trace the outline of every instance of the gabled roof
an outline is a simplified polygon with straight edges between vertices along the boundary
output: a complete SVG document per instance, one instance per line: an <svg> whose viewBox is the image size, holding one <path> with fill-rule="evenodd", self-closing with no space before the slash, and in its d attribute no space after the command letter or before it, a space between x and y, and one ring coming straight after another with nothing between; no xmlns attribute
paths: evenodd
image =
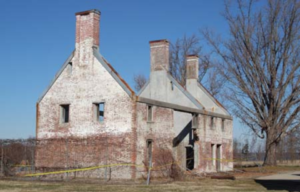
<svg viewBox="0 0 300 192"><path fill-rule="evenodd" d="M57 73L54 78L51 82L50 84L39 98L37 102L38 103L43 99L46 94L50 89L61 74L65 68L66 68L69 63L73 58L74 57L75 49L64 63L60 69Z"/></svg>
<svg viewBox="0 0 300 192"><path fill-rule="evenodd" d="M203 105L197 100L185 89L177 82L178 81L174 79L170 73L169 75L169 73L164 67L163 69L167 73L167 77L170 81L175 86L190 100L194 105L200 109L204 110L205 109ZM137 96L140 96L145 89L149 84L150 83L150 79L149 79L139 92L138 91Z"/></svg>
<svg viewBox="0 0 300 192"><path fill-rule="evenodd" d="M200 109L203 109L204 111L205 107L197 100L185 89L172 77L172 75L167 72L167 76L173 84L174 85L185 95L188 99Z"/></svg>
<svg viewBox="0 0 300 192"><path fill-rule="evenodd" d="M209 92L202 84L198 82L197 84L200 89L216 104L218 106L228 115L229 115L229 113L223 105Z"/></svg>
<svg viewBox="0 0 300 192"><path fill-rule="evenodd" d="M140 96L141 94L149 84L150 82L150 80L148 79L141 89L138 91L137 96Z"/></svg>
<svg viewBox="0 0 300 192"><path fill-rule="evenodd" d="M94 56L99 62L112 76L118 83L128 95L132 98L135 96L135 93L122 77L121 77L108 61L99 53L99 51L97 47L93 47L93 54ZM200 109L205 110L205 107L187 91L184 87L179 84L165 68L163 68L166 72L167 73L167 77L172 83L175 86L196 106ZM64 63L47 88L38 100L38 103L43 99L46 94L50 89L58 78L69 63L74 57L75 49ZM223 109L225 113L229 115L228 111L223 106L220 102L216 99L198 82L198 87L217 105L222 109ZM137 95L140 96L141 94L148 85L150 81L149 79L147 82L138 93Z"/></svg>
<svg viewBox="0 0 300 192"><path fill-rule="evenodd" d="M99 62L112 76L119 84L130 97L132 97L136 94L135 93L131 88L126 82L125 80L121 78L121 77L117 72L112 66L112 65L107 62L104 57L100 54L98 49L97 47L93 47L93 53L95 57Z"/></svg>
<svg viewBox="0 0 300 192"><path fill-rule="evenodd" d="M105 59L99 52L98 48L94 47L93 48L93 53L95 57L99 62L112 76L124 90L131 98L135 95L135 93L125 81L121 77L117 72ZM43 99L46 94L50 89L61 74L67 66L74 56L75 50L72 53L64 63L58 72L55 76L55 77L47 88L43 93L41 97L38 99L38 103Z"/></svg>

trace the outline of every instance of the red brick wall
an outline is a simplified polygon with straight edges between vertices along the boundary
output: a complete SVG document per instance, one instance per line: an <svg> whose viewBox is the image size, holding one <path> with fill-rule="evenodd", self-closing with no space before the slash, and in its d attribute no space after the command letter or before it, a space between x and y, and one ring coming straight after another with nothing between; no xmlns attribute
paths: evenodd
<svg viewBox="0 0 300 192"><path fill-rule="evenodd" d="M149 139L153 140L152 160L153 164L152 176L157 177L165 176L169 174L171 165L174 159L173 156L172 141L175 136L173 128L173 110L170 109L153 106L153 122L147 122L147 104L137 103L137 133L138 137L137 142L137 150L138 148L137 157L137 165L143 165L148 166L148 158L146 142ZM137 167L137 178L146 177L147 173L147 168L143 167Z"/></svg>
<svg viewBox="0 0 300 192"><path fill-rule="evenodd" d="M111 177L120 178L131 178L131 173L130 164L132 164L132 134L127 134L111 135L105 134L107 135L100 135L96 137L80 138L66 138L56 139L40 140L37 142L36 157L36 168L45 172L49 171L81 168L92 167L102 165L113 165L111 168ZM85 171L81 174L87 174L94 171ZM122 165L114 166L117 164L129 164L120 166ZM101 167L100 171L106 169Z"/></svg>
<svg viewBox="0 0 300 192"><path fill-rule="evenodd" d="M100 14L99 14L92 12L88 14L80 14L76 15L76 43L80 43L90 38L94 39L93 40L93 44L99 46L99 42L100 24Z"/></svg>

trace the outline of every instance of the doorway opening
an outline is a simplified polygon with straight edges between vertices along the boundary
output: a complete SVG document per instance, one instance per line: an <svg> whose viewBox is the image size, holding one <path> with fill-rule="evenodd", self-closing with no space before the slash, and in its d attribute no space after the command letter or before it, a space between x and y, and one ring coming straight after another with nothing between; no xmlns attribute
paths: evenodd
<svg viewBox="0 0 300 192"><path fill-rule="evenodd" d="M216 168L217 172L221 171L221 144L219 144L215 147L217 147L216 150Z"/></svg>
<svg viewBox="0 0 300 192"><path fill-rule="evenodd" d="M152 145L153 141L150 139L148 140L147 141L147 152L148 158L147 156L148 166L151 167L152 167Z"/></svg>
<svg viewBox="0 0 300 192"><path fill-rule="evenodd" d="M186 169L189 170L193 170L194 168L194 151L193 146L189 146L191 145L187 146L186 147Z"/></svg>

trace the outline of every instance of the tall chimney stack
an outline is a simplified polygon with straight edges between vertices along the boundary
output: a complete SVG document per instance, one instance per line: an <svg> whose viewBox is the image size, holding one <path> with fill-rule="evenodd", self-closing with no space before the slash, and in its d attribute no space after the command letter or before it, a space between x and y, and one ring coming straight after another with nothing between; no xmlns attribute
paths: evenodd
<svg viewBox="0 0 300 192"><path fill-rule="evenodd" d="M150 55L151 65L151 72L156 71L163 70L164 67L168 72L169 70L169 42L166 40L157 40L155 41L151 41L149 42L150 46L150 51L151 51Z"/></svg>
<svg viewBox="0 0 300 192"><path fill-rule="evenodd" d="M100 24L99 26L100 16L101 14L99 10L93 9L94 10L90 10L76 13L76 43L80 43L85 41L90 40L93 45L98 46L99 46L99 34Z"/></svg>
<svg viewBox="0 0 300 192"><path fill-rule="evenodd" d="M99 48L99 42L100 20L100 16L101 14L99 10L93 9L94 10L90 10L76 13L76 47L76 55L79 60L79 65L82 65L89 64L91 60L93 53L93 49L91 48L95 47Z"/></svg>
<svg viewBox="0 0 300 192"><path fill-rule="evenodd" d="M198 80L198 71L199 61L199 57L196 55L187 55L186 58L186 79L194 79Z"/></svg>
<svg viewBox="0 0 300 192"><path fill-rule="evenodd" d="M196 55L187 55L186 58L186 89L191 93L193 93L197 88L198 79L199 57Z"/></svg>

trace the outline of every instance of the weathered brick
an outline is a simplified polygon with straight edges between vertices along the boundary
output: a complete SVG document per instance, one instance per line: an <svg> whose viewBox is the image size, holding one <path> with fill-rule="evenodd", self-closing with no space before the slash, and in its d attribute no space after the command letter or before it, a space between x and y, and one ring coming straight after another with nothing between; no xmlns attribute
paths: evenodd
<svg viewBox="0 0 300 192"><path fill-rule="evenodd" d="M49 88L37 105L37 123L36 134L38 143L36 153L36 167L41 171L61 170L112 164L118 164L118 166L68 174L73 177L101 177L133 179L146 177L148 168L148 155L147 140L153 140L152 157L153 166L152 177L172 176L175 167L186 170L187 147L194 147L194 172L211 172L216 171L216 167L213 163L212 157L211 144L221 145L221 159L226 160L221 163L221 171L232 170L233 163L229 162L232 158L232 119L225 120L225 129L222 131L222 119L215 117L214 128L210 128L210 116L206 115L206 109L202 109L205 113L199 114L197 119L198 129L192 132L191 125L193 113L188 111L177 111L172 108L158 105L152 105L153 119L149 122L147 118L148 104L135 101L137 96L104 58L96 58L93 51L99 47L99 26L100 12L93 10L76 14L76 49L70 61L72 69L65 67ZM191 94L183 88L174 88L174 84L167 78L169 65L169 42L165 40L150 41L151 55L151 80L148 86L152 86L144 96L148 99L199 109L200 104L216 107L216 112L224 114L224 109L202 91L202 97L195 92ZM197 84L198 56L189 56L187 63L190 68L186 77L193 81L191 87ZM100 122L95 119L94 103L104 103L104 121ZM60 105L70 104L70 117L68 123L61 123L61 112ZM174 140L183 129L187 129L188 133L175 147ZM199 141L191 140L197 135ZM156 89L154 85L159 85L161 89ZM123 89L130 89L130 94ZM192 95L196 99L191 101ZM208 112L213 110L208 107ZM164 89L163 93L158 91Z"/></svg>

